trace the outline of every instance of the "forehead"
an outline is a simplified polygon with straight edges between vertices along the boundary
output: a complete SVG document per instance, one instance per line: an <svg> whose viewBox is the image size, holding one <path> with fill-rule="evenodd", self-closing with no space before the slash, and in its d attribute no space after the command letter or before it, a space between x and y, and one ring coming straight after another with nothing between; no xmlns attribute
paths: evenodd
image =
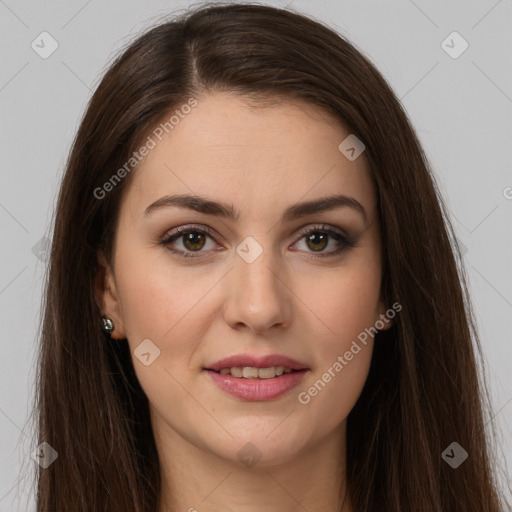
<svg viewBox="0 0 512 512"><path fill-rule="evenodd" d="M166 194L195 194L231 204L250 215L260 215L265 211L281 210L289 204L338 193L355 196L367 209L370 214L374 205L374 189L364 153L352 162L340 152L338 145L352 133L341 121L318 107L301 100L289 100L258 106L251 105L242 97L226 93L216 93L197 98L197 105L173 119L172 128L158 137L150 133L155 144L136 170L122 200L133 216L140 216L148 204ZM170 118L171 112L163 122Z"/></svg>

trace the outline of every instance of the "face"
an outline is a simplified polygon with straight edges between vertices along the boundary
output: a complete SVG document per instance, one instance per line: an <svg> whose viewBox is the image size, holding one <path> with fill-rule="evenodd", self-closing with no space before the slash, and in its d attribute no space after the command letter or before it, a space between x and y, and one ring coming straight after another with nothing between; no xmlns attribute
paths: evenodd
<svg viewBox="0 0 512 512"><path fill-rule="evenodd" d="M97 291L102 311L115 322L115 338L127 338L137 377L149 400L153 427L161 439L185 443L194 449L237 462L240 449L257 451L260 465L287 462L333 436L343 436L346 419L362 391L368 372L373 346L372 336L362 334L386 313L386 306L380 299L381 268L379 231L375 193L364 154L351 161L337 147L351 132L337 120L310 104L293 101L258 109L225 92L198 98L198 104L151 150L134 174L121 203L112 265L101 275ZM255 358L219 366L289 366L275 356L292 358L302 370L275 376L272 370L256 371L257 379L238 377L236 368L227 375L210 370L220 360L236 355ZM218 203L224 208L198 201L178 204L160 198L180 195ZM327 205L320 200L336 196L345 196ZM250 367L245 376L256 376Z"/></svg>

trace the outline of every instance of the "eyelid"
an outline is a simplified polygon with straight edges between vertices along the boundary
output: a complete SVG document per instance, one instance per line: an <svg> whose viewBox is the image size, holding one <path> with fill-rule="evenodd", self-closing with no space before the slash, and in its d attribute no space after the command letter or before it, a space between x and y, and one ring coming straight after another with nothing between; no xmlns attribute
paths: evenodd
<svg viewBox="0 0 512 512"><path fill-rule="evenodd" d="M343 247L326 252L320 252L316 254L312 250L309 257L316 258L327 257L336 255L348 248L355 247L356 238L350 237L345 231L337 227L324 223L320 224L308 224L301 228L296 236L296 240L292 246L298 243L308 234L314 232L324 232L331 236L335 235L339 237L338 243ZM188 224L171 229L164 234L160 241L162 245L167 246L175 240L179 239L181 234L196 231L206 234L218 244L216 237L219 236L213 229L206 225L198 224ZM185 251L169 248L170 251L183 257L193 258L202 256L201 253L206 253L209 251Z"/></svg>
<svg viewBox="0 0 512 512"><path fill-rule="evenodd" d="M209 236L215 243L219 245L216 238L218 236L214 230L208 226L199 224L190 224L184 225L169 230L163 235L159 241L160 244L168 248L172 252L179 256L191 258L201 257L201 253L204 253L208 251L197 251L197 256L194 251L183 251L169 247L170 243L177 240L186 233L196 231Z"/></svg>
<svg viewBox="0 0 512 512"><path fill-rule="evenodd" d="M336 249L328 251L322 251L318 252L312 251L304 251L309 259L326 259L333 258L341 256L347 250L356 247L357 237L348 235L344 230L329 224L322 223L320 224L309 224L299 232L297 241L292 244L292 246L298 243L306 236L311 233L317 233L315 232L325 233L330 237L335 239L339 245Z"/></svg>
<svg viewBox="0 0 512 512"><path fill-rule="evenodd" d="M311 232L322 231L334 232L345 239L350 240L349 235L343 230L332 225L323 223L318 223L316 224L308 224L304 227L300 228L298 233L299 239Z"/></svg>
<svg viewBox="0 0 512 512"><path fill-rule="evenodd" d="M191 224L189 225L180 226L169 232L170 236L172 234L184 233L192 231L196 229L202 232L204 232L213 238L216 233L214 233L213 229L208 226L204 225L195 224Z"/></svg>
<svg viewBox="0 0 512 512"><path fill-rule="evenodd" d="M162 238L169 238L177 234L192 231L195 229L203 231L211 237L215 239L215 237L221 237L213 229L206 225L198 224L187 224L167 231ZM308 224L298 229L297 235L299 239L312 231L327 230L333 231L350 241L351 238L344 230L328 224L322 223L318 224Z"/></svg>

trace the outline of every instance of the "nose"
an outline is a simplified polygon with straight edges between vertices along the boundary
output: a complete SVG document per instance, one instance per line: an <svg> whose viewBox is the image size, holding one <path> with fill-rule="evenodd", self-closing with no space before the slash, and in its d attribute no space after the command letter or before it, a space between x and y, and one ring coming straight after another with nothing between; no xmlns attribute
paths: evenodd
<svg viewBox="0 0 512 512"><path fill-rule="evenodd" d="M283 272L276 271L276 263L271 256L271 251L265 249L256 260L249 263L236 254L234 268L229 274L223 311L226 323L235 330L242 330L246 329L258 334L264 334L272 329L283 328L289 325L291 316L291 302L292 294Z"/></svg>

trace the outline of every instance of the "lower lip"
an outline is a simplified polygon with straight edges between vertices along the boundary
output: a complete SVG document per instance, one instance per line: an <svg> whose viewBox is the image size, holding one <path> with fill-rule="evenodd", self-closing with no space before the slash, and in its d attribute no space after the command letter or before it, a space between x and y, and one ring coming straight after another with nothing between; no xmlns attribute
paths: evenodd
<svg viewBox="0 0 512 512"><path fill-rule="evenodd" d="M249 401L262 401L276 398L286 393L298 385L303 378L307 370L294 371L281 376L268 379L253 379L237 378L230 375L224 375L211 370L205 370L210 376L215 384L222 390L238 398Z"/></svg>

